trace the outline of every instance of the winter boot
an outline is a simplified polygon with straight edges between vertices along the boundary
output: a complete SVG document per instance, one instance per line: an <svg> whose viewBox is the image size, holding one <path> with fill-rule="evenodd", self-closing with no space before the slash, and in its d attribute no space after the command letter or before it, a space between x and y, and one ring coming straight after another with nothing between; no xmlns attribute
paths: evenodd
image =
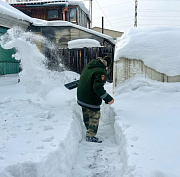
<svg viewBox="0 0 180 177"><path fill-rule="evenodd" d="M95 137L92 137L86 136L86 141L90 142L101 143L102 143L102 141Z"/></svg>

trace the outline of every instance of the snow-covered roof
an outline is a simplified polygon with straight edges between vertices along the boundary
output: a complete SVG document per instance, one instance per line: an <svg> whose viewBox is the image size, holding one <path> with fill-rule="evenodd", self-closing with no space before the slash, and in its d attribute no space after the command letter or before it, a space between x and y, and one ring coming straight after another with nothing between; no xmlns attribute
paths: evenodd
<svg viewBox="0 0 180 177"><path fill-rule="evenodd" d="M63 5L67 6L72 5L78 5L85 13L89 15L89 11L85 6L83 2L76 1L66 0L42 0L38 1L26 0L20 2L16 0L8 0L8 2L12 5L31 5L42 4L47 6L48 5L53 5L51 4L58 5Z"/></svg>
<svg viewBox="0 0 180 177"><path fill-rule="evenodd" d="M180 52L179 48L180 44L180 28L178 27L154 27L152 28L132 28L127 31L122 37L117 39L116 47L115 52L115 60L119 60L121 56L122 57L125 57L131 59L139 59L143 61L147 66L154 69L159 72L164 73L169 76L171 76L180 75Z"/></svg>
<svg viewBox="0 0 180 177"><path fill-rule="evenodd" d="M99 41L92 39L78 39L70 41L68 43L68 48L70 49L77 48L92 47L101 47L100 43L99 42Z"/></svg>
<svg viewBox="0 0 180 177"><path fill-rule="evenodd" d="M68 5L78 5L85 13L89 15L90 18L90 16L89 11L85 6L83 2L75 1L73 1L69 0L68 3Z"/></svg>
<svg viewBox="0 0 180 177"><path fill-rule="evenodd" d="M7 3L12 4L41 4L45 3L60 2L65 3L69 1L67 0L33 0L35 1L31 0L20 0L22 1L14 0L6 0Z"/></svg>
<svg viewBox="0 0 180 177"><path fill-rule="evenodd" d="M112 37L93 30L77 25L70 22L64 21L59 21L61 20L55 21L47 21L39 19L34 19L33 21L33 25L36 26L68 26L76 28L81 30L95 35L106 39L109 40L112 44L116 44L115 43Z"/></svg>
<svg viewBox="0 0 180 177"><path fill-rule="evenodd" d="M15 8L4 2L0 0L0 14L10 16L10 17L26 21L33 23L31 22L33 21L32 18L23 13Z"/></svg>
<svg viewBox="0 0 180 177"><path fill-rule="evenodd" d="M30 17L13 7L6 3L0 0L0 15L3 14L7 15L13 18L19 19L30 22L31 23L36 26L70 26L87 32L104 38L108 40L112 43L115 44L115 43L112 37L108 36L109 35L102 34L93 30L77 25L74 24L70 22L64 21L49 21L33 18ZM71 2L74 3L74 1Z"/></svg>

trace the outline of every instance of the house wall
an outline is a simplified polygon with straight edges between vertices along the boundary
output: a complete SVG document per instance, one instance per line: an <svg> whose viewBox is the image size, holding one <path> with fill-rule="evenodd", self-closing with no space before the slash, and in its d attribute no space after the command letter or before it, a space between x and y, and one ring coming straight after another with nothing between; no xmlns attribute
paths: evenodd
<svg viewBox="0 0 180 177"><path fill-rule="evenodd" d="M74 27L68 26L45 26L47 27L41 26L31 26L30 29L31 31L40 33L42 35L49 39L49 40L54 42L58 47L67 48L68 46L68 41L74 40L77 39L86 39L84 38L90 39L94 39L100 42L101 45L107 47L113 47L114 49L114 44L110 43L109 41L104 38L88 32Z"/></svg>
<svg viewBox="0 0 180 177"><path fill-rule="evenodd" d="M88 18L86 13L78 6L76 5L68 6L68 8L65 12L65 20L63 17L63 11L65 8L65 4L62 6L57 5L47 6L43 6L43 4L36 6L34 3L34 8L32 4L31 7L26 6L12 5L14 7L21 11L25 14L31 17L40 19L45 20L51 21L54 20L63 20L68 21L74 24L81 25L79 26L88 27L89 29L90 23L90 22ZM58 12L58 17L48 17L48 12L52 10L57 10Z"/></svg>
<svg viewBox="0 0 180 177"><path fill-rule="evenodd" d="M104 29L104 34L108 35L115 39L118 37L121 37L123 33L123 32L116 31L107 29ZM91 28L92 30L102 33L102 28L98 27L95 27Z"/></svg>
<svg viewBox="0 0 180 177"><path fill-rule="evenodd" d="M180 82L180 75L176 76L167 76L166 74L162 73L159 72L151 68L146 66L143 61L135 59L130 59L121 57L120 60L114 62L114 66L113 81L113 86L115 87L123 83L127 80L139 74L144 74L145 77L149 77L150 79L155 80L162 82Z"/></svg>

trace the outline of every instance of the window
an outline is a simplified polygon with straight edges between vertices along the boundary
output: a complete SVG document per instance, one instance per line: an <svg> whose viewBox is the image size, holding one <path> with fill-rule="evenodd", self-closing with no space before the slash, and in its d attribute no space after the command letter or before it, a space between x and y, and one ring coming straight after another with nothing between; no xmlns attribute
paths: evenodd
<svg viewBox="0 0 180 177"><path fill-rule="evenodd" d="M70 10L70 22L76 22L76 8L72 8L68 10Z"/></svg>
<svg viewBox="0 0 180 177"><path fill-rule="evenodd" d="M48 18L58 18L58 10L57 9L55 10L49 10L48 13Z"/></svg>

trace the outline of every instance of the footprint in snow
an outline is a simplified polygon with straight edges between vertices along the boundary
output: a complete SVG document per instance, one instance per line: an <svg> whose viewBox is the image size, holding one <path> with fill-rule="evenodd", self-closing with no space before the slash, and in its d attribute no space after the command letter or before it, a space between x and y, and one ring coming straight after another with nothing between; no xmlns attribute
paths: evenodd
<svg viewBox="0 0 180 177"><path fill-rule="evenodd" d="M54 136L50 136L45 138L41 141L44 142L51 142L54 138Z"/></svg>
<svg viewBox="0 0 180 177"><path fill-rule="evenodd" d="M44 145L40 146L38 146L37 149L44 149Z"/></svg>
<svg viewBox="0 0 180 177"><path fill-rule="evenodd" d="M0 160L4 160L5 158L1 156L0 155Z"/></svg>
<svg viewBox="0 0 180 177"><path fill-rule="evenodd" d="M42 128L44 128L44 131L53 130L55 128L49 125L46 125Z"/></svg>
<svg viewBox="0 0 180 177"><path fill-rule="evenodd" d="M38 118L42 119L42 118L46 119L50 119L51 117L51 111L45 111L47 112L42 112L34 114L35 119L36 118Z"/></svg>

